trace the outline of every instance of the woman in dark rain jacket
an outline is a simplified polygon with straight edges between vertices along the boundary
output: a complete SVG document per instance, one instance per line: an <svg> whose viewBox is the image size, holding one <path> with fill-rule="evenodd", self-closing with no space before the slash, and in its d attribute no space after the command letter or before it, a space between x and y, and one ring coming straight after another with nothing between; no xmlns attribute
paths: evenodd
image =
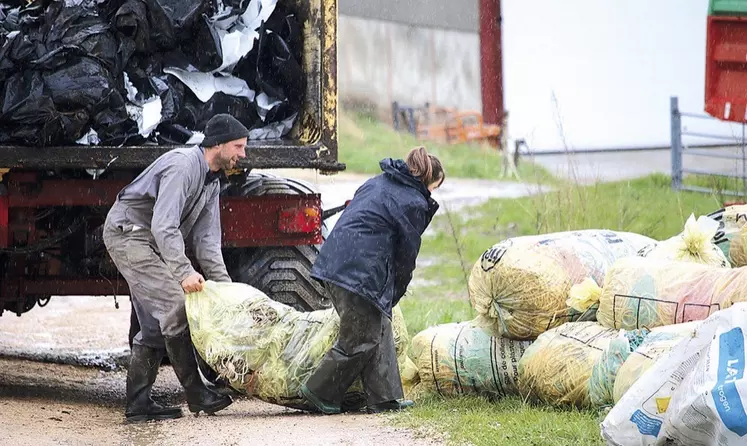
<svg viewBox="0 0 747 446"><path fill-rule="evenodd" d="M384 159L379 163L383 173L369 180L358 189L324 244L310 275L324 284L340 317L340 329L337 341L301 389L302 396L325 414L340 413L344 394L357 378L361 376L369 413L401 409L412 405L412 401L401 401L403 393L391 325L392 309L405 293L412 277L423 234L439 206L430 194L444 182L445 174L440 161L421 147L411 150L405 160Z"/></svg>

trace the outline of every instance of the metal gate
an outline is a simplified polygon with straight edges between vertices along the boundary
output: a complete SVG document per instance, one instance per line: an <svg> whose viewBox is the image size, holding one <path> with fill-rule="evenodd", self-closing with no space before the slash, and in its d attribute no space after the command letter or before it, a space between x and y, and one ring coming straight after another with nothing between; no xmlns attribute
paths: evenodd
<svg viewBox="0 0 747 446"><path fill-rule="evenodd" d="M745 123L740 124L718 120L707 114L682 112L677 97L670 97L671 134L671 167L672 187L676 190L685 190L723 195L743 197L747 196L747 128ZM697 126L699 122L712 129L716 129L713 134L709 131L688 130L689 125Z"/></svg>

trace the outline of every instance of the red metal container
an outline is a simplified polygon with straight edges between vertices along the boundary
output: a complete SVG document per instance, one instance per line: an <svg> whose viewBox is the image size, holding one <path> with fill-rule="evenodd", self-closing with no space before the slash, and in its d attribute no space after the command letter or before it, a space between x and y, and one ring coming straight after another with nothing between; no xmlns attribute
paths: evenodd
<svg viewBox="0 0 747 446"><path fill-rule="evenodd" d="M705 80L705 111L712 116L721 120L737 122L747 122L747 17L721 16L709 16L707 23L706 67Z"/></svg>

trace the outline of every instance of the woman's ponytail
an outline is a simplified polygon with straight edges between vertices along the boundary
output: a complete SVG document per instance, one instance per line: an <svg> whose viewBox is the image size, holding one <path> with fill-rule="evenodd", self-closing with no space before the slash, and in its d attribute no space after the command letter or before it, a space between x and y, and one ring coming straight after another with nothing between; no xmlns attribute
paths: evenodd
<svg viewBox="0 0 747 446"><path fill-rule="evenodd" d="M424 146L414 148L410 151L405 160L411 173L422 181L427 187L436 182L442 183L445 178L445 173L439 159L433 155L429 154Z"/></svg>

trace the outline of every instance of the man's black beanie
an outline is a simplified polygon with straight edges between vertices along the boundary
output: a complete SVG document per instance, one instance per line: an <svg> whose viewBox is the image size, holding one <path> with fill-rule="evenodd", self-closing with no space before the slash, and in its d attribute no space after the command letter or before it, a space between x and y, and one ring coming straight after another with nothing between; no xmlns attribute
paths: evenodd
<svg viewBox="0 0 747 446"><path fill-rule="evenodd" d="M204 147L210 147L249 136L249 130L239 121L230 115L226 114L217 114L208 121L205 128L205 137L201 145Z"/></svg>

